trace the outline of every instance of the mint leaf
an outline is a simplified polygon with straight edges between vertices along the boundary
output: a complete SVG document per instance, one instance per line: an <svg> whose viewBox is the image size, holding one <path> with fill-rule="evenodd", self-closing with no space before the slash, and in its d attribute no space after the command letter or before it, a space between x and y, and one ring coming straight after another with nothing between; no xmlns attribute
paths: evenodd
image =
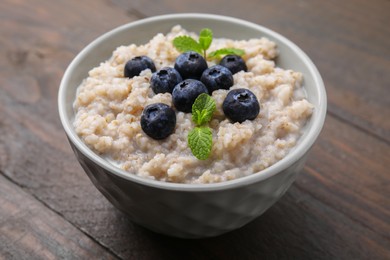
<svg viewBox="0 0 390 260"><path fill-rule="evenodd" d="M200 44L192 38L188 36L177 36L179 37L175 37L173 41L173 44L176 49L181 52L194 51L199 52L197 53L203 54L202 52L202 48Z"/></svg>
<svg viewBox="0 0 390 260"><path fill-rule="evenodd" d="M188 133L188 143L191 150L194 156L200 160L204 160L208 158L211 152L212 146L212 133L210 128L208 127L196 127Z"/></svg>
<svg viewBox="0 0 390 260"><path fill-rule="evenodd" d="M213 52L209 53L208 57L211 58L219 58L220 56L227 55L236 55L241 56L245 54L244 50L240 49L232 48L221 48L223 49L219 49Z"/></svg>
<svg viewBox="0 0 390 260"><path fill-rule="evenodd" d="M199 126L204 124L210 121L213 114L216 108L216 104L213 98L207 94L206 93L202 93L197 97L192 106L192 120Z"/></svg>
<svg viewBox="0 0 390 260"><path fill-rule="evenodd" d="M213 39L213 34L211 30L212 29L205 28L203 29L202 29L199 35L199 43L202 49L205 51L209 48Z"/></svg>

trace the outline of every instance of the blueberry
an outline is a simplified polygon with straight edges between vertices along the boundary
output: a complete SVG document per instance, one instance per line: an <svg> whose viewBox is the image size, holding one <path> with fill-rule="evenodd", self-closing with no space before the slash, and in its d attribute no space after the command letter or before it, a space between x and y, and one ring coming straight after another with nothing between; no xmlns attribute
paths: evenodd
<svg viewBox="0 0 390 260"><path fill-rule="evenodd" d="M135 76L139 76L139 75L142 71L146 69L150 69L152 72L156 72L156 68L152 59L146 56L137 56L130 60L125 64L124 71L124 76L130 78L134 77Z"/></svg>
<svg viewBox="0 0 390 260"><path fill-rule="evenodd" d="M244 60L239 56L237 55L227 55L220 61L220 65L225 67L229 69L230 70L232 74L234 74L242 70L246 72L247 71L247 67Z"/></svg>
<svg viewBox="0 0 390 260"><path fill-rule="evenodd" d="M222 107L225 114L227 118L234 122L238 122L240 123L246 120L252 120L256 118L260 111L260 106L258 101L255 95L250 90L246 89L234 89L229 92L224 101Z"/></svg>
<svg viewBox="0 0 390 260"><path fill-rule="evenodd" d="M155 103L147 106L144 109L141 116L141 128L146 134L152 138L157 140L164 139L173 133L175 129L176 123L176 115L174 110L169 106L163 103Z"/></svg>
<svg viewBox="0 0 390 260"><path fill-rule="evenodd" d="M220 89L228 89L232 86L234 81L233 78L232 74L229 69L219 65L214 65L204 71L200 79L208 89L209 93L211 93L215 90Z"/></svg>
<svg viewBox="0 0 390 260"><path fill-rule="evenodd" d="M176 59L174 67L181 75L183 79L189 79L187 78L196 79L200 79L201 76L204 70L208 67L207 63L203 57L198 53L193 51L189 51L181 54Z"/></svg>
<svg viewBox="0 0 390 260"><path fill-rule="evenodd" d="M208 93L207 87L200 81L192 79L187 79L181 82L182 83L177 84L173 90L172 95L173 104L174 104L177 110L184 112L191 112L192 108L192 105L197 97L201 94L204 93Z"/></svg>
<svg viewBox="0 0 390 260"><path fill-rule="evenodd" d="M172 93L173 89L176 85L182 81L182 78L178 71L173 68L169 67L165 67L160 70L154 73L153 74L151 78L151 87L155 94L169 92L167 93Z"/></svg>

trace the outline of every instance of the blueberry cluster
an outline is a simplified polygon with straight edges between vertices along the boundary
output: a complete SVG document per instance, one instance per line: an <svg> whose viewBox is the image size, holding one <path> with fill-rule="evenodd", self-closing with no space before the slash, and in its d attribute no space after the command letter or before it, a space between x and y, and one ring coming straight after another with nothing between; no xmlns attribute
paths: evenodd
<svg viewBox="0 0 390 260"><path fill-rule="evenodd" d="M178 56L173 67L164 67L157 72L153 60L146 56L139 56L130 60L125 64L124 73L125 77L130 77L138 76L144 69L150 69L153 73L151 79L150 85L154 93L171 93L174 106L179 111L189 113L196 98L203 93L211 94L214 90L223 89L228 90L234 84L232 75L242 70L247 71L246 63L240 56L234 55L228 55L223 58L219 65L208 67L206 60L199 53L192 51L188 51ZM153 139L159 140L167 137L174 132L176 121L176 115L173 109L166 104L157 103L146 106L141 117L141 126L144 132ZM258 115L260 108L259 103L255 95L247 89L236 89L229 92L223 103L223 110L227 118L234 122L242 122L248 119L253 120Z"/></svg>

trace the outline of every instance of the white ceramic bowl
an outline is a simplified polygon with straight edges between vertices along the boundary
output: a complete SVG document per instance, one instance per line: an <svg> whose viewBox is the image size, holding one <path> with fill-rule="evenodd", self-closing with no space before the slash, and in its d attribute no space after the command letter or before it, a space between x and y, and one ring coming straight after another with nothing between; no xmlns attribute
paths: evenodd
<svg viewBox="0 0 390 260"><path fill-rule="evenodd" d="M60 118L71 145L81 165L99 191L116 207L128 214L132 221L157 232L173 236L188 238L196 238L214 236L239 228L259 216L275 203L286 191L302 168L307 154L322 129L326 113L326 95L323 82L319 73L315 66L305 53L289 40L275 32L256 24L234 18L207 14L175 14L152 17L127 24L117 28L101 36L84 48L69 65L64 75L60 86L58 100ZM200 31L203 27L211 28L215 37L225 37L235 39L245 39L265 36L276 43L280 54L276 61L278 66L287 69L292 69L303 73L305 86L309 101L314 104L315 108L306 130L295 148L283 159L265 170L246 177L221 183L209 184L181 184L161 182L142 178L128 173L114 166L89 149L76 134L72 124L75 114L72 107L77 88L83 79L87 77L89 70L109 58L117 46L133 44L144 44L159 32L168 33L171 27L178 24L191 31Z"/></svg>

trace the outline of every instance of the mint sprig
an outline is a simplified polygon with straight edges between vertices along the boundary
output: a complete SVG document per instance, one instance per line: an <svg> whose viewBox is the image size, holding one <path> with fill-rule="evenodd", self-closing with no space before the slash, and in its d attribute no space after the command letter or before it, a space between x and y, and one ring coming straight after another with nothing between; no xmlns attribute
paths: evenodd
<svg viewBox="0 0 390 260"><path fill-rule="evenodd" d="M224 48L211 52L207 57L207 51L211 45L213 38L213 34L212 30L208 28L205 28L200 31L199 36L199 41L197 41L191 37L186 35L182 36L178 36L174 38L173 43L174 47L181 52L194 51L204 56L205 59L209 58L210 59L218 59L224 55L237 55L241 56L245 54L244 50L240 49L230 48Z"/></svg>
<svg viewBox="0 0 390 260"><path fill-rule="evenodd" d="M204 93L199 95L195 101L192 106L192 119L197 126L189 132L188 137L188 143L191 150L194 156L200 160L204 160L208 158L211 152L212 146L212 133L210 128L206 125L211 119L216 107L215 101L212 97Z"/></svg>

